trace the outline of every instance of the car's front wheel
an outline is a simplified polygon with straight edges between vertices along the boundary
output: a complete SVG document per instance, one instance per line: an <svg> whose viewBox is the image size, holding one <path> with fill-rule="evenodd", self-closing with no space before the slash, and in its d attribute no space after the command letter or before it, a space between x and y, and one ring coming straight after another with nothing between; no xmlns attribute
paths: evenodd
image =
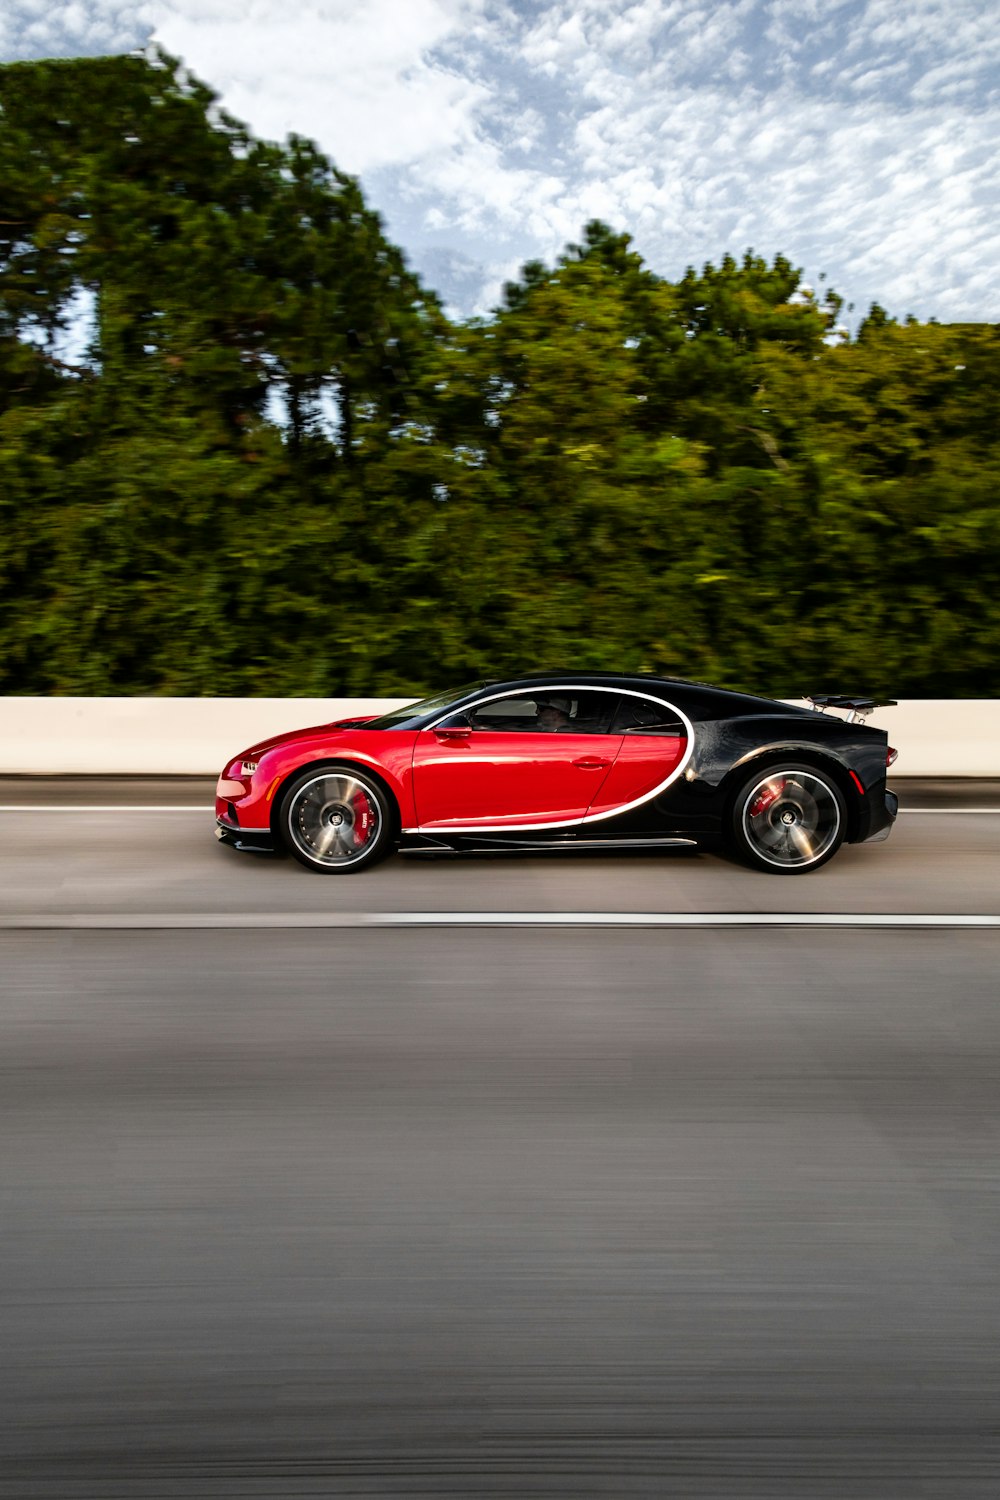
<svg viewBox="0 0 1000 1500"><path fill-rule="evenodd" d="M748 863L772 873L795 874L819 868L837 853L846 833L846 808L843 796L831 776L813 766L785 762L754 773L739 787L733 803L729 829L732 846Z"/></svg>
<svg viewBox="0 0 1000 1500"><path fill-rule="evenodd" d="M323 874L358 872L386 854L392 846L394 828L392 810L387 795L374 778L351 766L319 766L306 769L287 786L279 804L278 825L282 841L296 859L312 870Z"/></svg>

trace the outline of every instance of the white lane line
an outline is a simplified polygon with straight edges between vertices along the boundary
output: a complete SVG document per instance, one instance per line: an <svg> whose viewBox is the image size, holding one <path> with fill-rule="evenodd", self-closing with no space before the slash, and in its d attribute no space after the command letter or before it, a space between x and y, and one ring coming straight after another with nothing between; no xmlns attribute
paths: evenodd
<svg viewBox="0 0 1000 1500"><path fill-rule="evenodd" d="M91 929L95 930L256 929L334 929L488 927L703 928L836 927L888 929L959 929L1000 930L1000 915L977 914L746 912L637 912L391 911L258 913L244 911L233 913L85 913L0 915L0 930Z"/></svg>
<svg viewBox="0 0 1000 1500"><path fill-rule="evenodd" d="M207 816L214 816L214 804L187 804L165 805L135 804L0 804L0 813L113 813L117 812L138 813L200 813ZM957 814L1000 815L1000 807L977 807L956 806L935 808L918 808L904 807L899 809L899 815L952 815Z"/></svg>

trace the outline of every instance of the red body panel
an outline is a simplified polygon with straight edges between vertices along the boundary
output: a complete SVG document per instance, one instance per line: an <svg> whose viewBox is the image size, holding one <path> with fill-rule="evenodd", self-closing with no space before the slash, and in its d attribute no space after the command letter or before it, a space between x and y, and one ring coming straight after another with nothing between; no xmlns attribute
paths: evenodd
<svg viewBox="0 0 1000 1500"><path fill-rule="evenodd" d="M665 781L681 762L688 746L685 736L625 735L613 768L603 783L590 808L591 814L611 811L645 798Z"/></svg>
<svg viewBox="0 0 1000 1500"><path fill-rule="evenodd" d="M234 804L240 828L269 828L273 806L283 784L301 767L322 761L343 761L365 766L378 773L396 800L404 827L412 824L415 817L412 792L412 768L414 732L393 730L338 729L334 724L282 734L264 742L227 763L221 779L241 781L247 789L243 798L216 797L216 815L226 816L228 801ZM258 770L245 777L241 771L242 760L256 760Z"/></svg>
<svg viewBox="0 0 1000 1500"><path fill-rule="evenodd" d="M432 729L417 734L413 763L413 784L418 824L421 829L531 826L582 818L608 774L622 741L622 735L518 733L474 730L463 739L445 738Z"/></svg>
<svg viewBox="0 0 1000 1500"><path fill-rule="evenodd" d="M351 762L379 773L399 807L401 828L428 830L531 827L573 822L639 801L666 780L682 759L688 742L680 736L515 733L473 729L465 738L446 737L436 731L343 729L327 725L275 736L228 762L217 789L216 814L228 819L231 806L241 829L269 829L275 801L287 780L303 766L325 761ZM256 761L257 770L244 775L243 761Z"/></svg>

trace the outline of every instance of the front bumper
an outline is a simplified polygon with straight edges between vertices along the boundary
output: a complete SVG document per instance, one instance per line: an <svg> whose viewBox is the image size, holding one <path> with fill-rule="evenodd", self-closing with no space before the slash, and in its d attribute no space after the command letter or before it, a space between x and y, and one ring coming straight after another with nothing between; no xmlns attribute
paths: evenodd
<svg viewBox="0 0 1000 1500"><path fill-rule="evenodd" d="M216 822L215 836L221 842L243 851L276 853L275 840L270 828L242 828L223 817L217 817Z"/></svg>

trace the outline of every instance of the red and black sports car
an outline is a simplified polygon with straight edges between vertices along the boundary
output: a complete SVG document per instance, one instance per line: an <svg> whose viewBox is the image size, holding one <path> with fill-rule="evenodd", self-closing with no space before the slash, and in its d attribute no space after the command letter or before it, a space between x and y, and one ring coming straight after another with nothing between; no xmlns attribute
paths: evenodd
<svg viewBox="0 0 1000 1500"><path fill-rule="evenodd" d="M896 814L898 800L886 787L887 766L896 758L884 731L862 723L863 716L888 700L826 696L811 698L812 709L681 680L592 673L553 673L466 687L372 718L346 720L273 737L230 760L217 786L217 837L239 849L286 849L311 870L323 873L357 872L392 850L681 846L721 838L751 865L787 875L819 868L842 844L887 838Z"/></svg>

